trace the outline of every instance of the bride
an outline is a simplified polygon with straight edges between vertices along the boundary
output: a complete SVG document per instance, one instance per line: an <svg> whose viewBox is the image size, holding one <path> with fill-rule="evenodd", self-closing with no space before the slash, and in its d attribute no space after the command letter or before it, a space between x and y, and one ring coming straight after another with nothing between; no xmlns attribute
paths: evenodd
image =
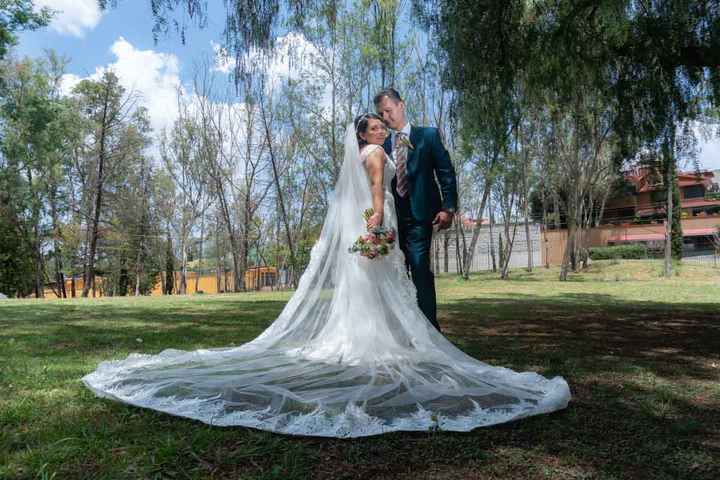
<svg viewBox="0 0 720 480"><path fill-rule="evenodd" d="M390 183L396 168L381 146L387 131L379 116L366 113L349 126L346 133L344 161L320 236L311 253L311 258L296 291L276 320L256 339L239 347L185 351L169 349L154 355L132 354L123 360L102 362L95 371L82 378L85 385L101 397L222 426L238 425L288 434L333 437L361 437L393 431L439 430L462 431L562 409L569 401L570 391L564 378L547 379L533 372L520 373L482 363L459 350L431 325L417 305L415 287L408 277L402 252L396 247L386 255L370 259L349 251L350 245L372 225L398 229ZM371 206L376 211L366 224L361 213Z"/></svg>

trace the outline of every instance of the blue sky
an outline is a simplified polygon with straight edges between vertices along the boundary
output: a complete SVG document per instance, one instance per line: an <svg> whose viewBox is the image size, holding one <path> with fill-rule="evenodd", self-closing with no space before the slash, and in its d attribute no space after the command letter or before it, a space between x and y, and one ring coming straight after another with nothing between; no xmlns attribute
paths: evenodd
<svg viewBox="0 0 720 480"><path fill-rule="evenodd" d="M64 81L64 88L68 91L82 78L99 76L104 69L111 68L117 73L123 86L141 97L149 111L151 123L156 132L171 125L177 116L176 92L179 87L186 93L192 93L191 81L195 64L205 57L211 59L215 57L213 44L217 47L223 31L225 14L222 2L215 2L206 29L200 29L190 23L186 43L182 44L179 35L172 30L155 43L152 35L153 21L149 0L119 0L117 7L100 12L96 0L35 0L35 5L46 6L59 11L49 27L38 31L21 33L17 54L35 57L42 56L47 48L51 48L71 59ZM215 64L216 73L225 81L229 80L221 65Z"/></svg>
<svg viewBox="0 0 720 480"><path fill-rule="evenodd" d="M45 49L51 48L71 58L66 81L68 89L81 78L96 75L105 68L112 67L120 77L124 86L141 94L150 112L152 125L156 130L170 125L176 116L175 90L181 85L189 93L194 65L205 56L214 56L214 47L221 39L225 17L223 2L219 0L208 0L210 11L206 28L201 30L190 24L186 44L182 44L178 35L172 31L154 42L152 34L153 21L149 0L118 0L118 6L101 13L95 0L35 0L36 5L44 5L60 11L49 28L34 32L25 32L20 35L20 43L15 51L19 56L41 57ZM700 163L703 168L720 169L720 140L705 141L701 139ZM215 69L220 78L227 79L228 64L216 64Z"/></svg>
<svg viewBox="0 0 720 480"><path fill-rule="evenodd" d="M70 72L82 76L92 73L96 67L106 65L116 60L111 51L111 45L122 37L138 50L150 50L160 53L171 53L181 60L181 74L187 74L187 68L194 59L205 53L212 52L211 41L219 42L224 25L225 12L223 7L212 6L207 28L200 29L191 24L186 45L182 44L178 35L171 30L168 34L159 38L156 45L152 35L153 19L150 7L150 0L119 0L117 7L108 9L101 13L97 5L97 0L35 0L36 5L44 5L63 12L58 14L50 27L36 32L26 32L21 35L18 52L32 56L42 55L44 49L51 48L72 57ZM222 5L222 1L209 2L214 5Z"/></svg>

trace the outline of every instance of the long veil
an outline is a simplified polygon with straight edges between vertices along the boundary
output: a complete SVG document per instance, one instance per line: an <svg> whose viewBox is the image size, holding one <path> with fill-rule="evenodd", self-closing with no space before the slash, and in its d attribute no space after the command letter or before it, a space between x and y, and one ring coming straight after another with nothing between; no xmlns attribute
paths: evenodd
<svg viewBox="0 0 720 480"><path fill-rule="evenodd" d="M362 215L363 209L373 206L368 178L361 160L354 126L350 124L346 130L344 145L344 158L336 184L328 203L328 209L320 235L311 252L311 259L299 282L297 290L276 321L260 336L251 343L260 345L293 344L309 350L307 342L320 338L322 331L328 328L328 321L347 307L347 303L357 301L357 285L350 285L351 278L358 280L358 271L368 267L369 260L360 258L348 252L350 246L360 234L365 233L365 225Z"/></svg>
<svg viewBox="0 0 720 480"><path fill-rule="evenodd" d="M385 257L372 260L350 253L347 248L365 229L362 211L371 206L370 190L353 124L346 130L344 159L319 238L311 251L311 258L294 294L275 321L257 339L236 348L196 350L191 352L169 349L154 355L133 354L123 360L103 362L82 381L99 396L216 425L240 425L289 434L341 437L358 437L399 430L420 430L437 429L462 431L565 408L571 395L566 382L560 376L549 380L533 372L518 373L505 368L490 366L463 353L433 328L417 306L416 293L405 269L403 256L398 247ZM395 226L393 197L386 189L385 212L388 225Z"/></svg>

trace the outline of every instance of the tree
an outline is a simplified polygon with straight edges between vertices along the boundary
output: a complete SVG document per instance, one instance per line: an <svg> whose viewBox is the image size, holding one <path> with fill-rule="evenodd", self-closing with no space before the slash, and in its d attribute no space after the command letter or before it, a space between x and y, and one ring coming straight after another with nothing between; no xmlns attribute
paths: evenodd
<svg viewBox="0 0 720 480"><path fill-rule="evenodd" d="M87 171L88 179L86 185L89 189L88 197L90 201L87 228L87 253L85 257L83 297L87 297L90 290L95 288L95 266L100 229L101 217L105 206L104 199L106 182L123 160L137 148L137 138L127 135L128 121L133 110L133 97L126 94L115 73L107 70L98 81L86 79L80 82L73 90L85 119L88 132L88 140L83 150L89 167Z"/></svg>
<svg viewBox="0 0 720 480"><path fill-rule="evenodd" d="M48 265L44 245L48 240L52 240L56 284L61 295L62 285L62 255L59 234L59 220L65 207L59 197L65 189L65 174L69 167L72 149L79 139L77 116L70 102L59 95L59 83L67 59L57 57L53 52L49 52L48 59L9 61L3 65L4 77L2 101L2 153L6 164L2 178L2 189L10 194L8 208L4 210L8 215L13 211L17 218L7 220L19 229L18 234L31 249L29 255L33 260L32 273L35 295L43 296L45 282L51 269Z"/></svg>
<svg viewBox="0 0 720 480"><path fill-rule="evenodd" d="M676 169L678 152L671 147L674 131L718 103L720 89L720 12L715 1L668 0L654 2L627 0L608 2L546 1L468 2L461 0L440 0L432 2L414 2L422 10L428 26L437 34L448 59L445 75L450 87L458 90L459 110L466 124L483 125L483 115L493 123L502 124L502 119L517 106L516 86L527 85L527 90L540 94L536 98L542 106L552 93L554 106L562 111L573 111L577 89L590 93L612 107L614 115L610 122L616 139L612 153L617 165L646 148L664 152L665 161L676 166L665 169L668 173Z"/></svg>
<svg viewBox="0 0 720 480"><path fill-rule="evenodd" d="M195 120L189 117L179 97L180 115L169 134L163 133L160 143L161 156L166 170L172 179L174 184L176 196L174 202L176 217L172 223L179 241L180 255L180 278L178 294L187 294L187 269L191 235L204 209L208 186L208 181L202 157L201 134Z"/></svg>
<svg viewBox="0 0 720 480"><path fill-rule="evenodd" d="M499 265L501 279L508 279L510 263L513 249L515 243L518 223L518 201L520 200L521 164L516 160L505 163L503 171L498 173L496 180L493 185L493 195L499 208L503 224L503 229L499 234L498 251L500 260Z"/></svg>
<svg viewBox="0 0 720 480"><path fill-rule="evenodd" d="M38 10L34 6L32 0L0 0L0 60L4 58L8 52L9 48L17 44L17 39L16 32L27 30L35 30L48 25L54 12L51 9L44 7Z"/></svg>
<svg viewBox="0 0 720 480"><path fill-rule="evenodd" d="M22 296L28 293L32 288L32 276L33 268L31 250L26 243L21 230L16 222L18 217L13 209L11 196L4 191L0 195L0 292L10 296ZM5 171L1 167L0 172ZM5 183L4 177L1 182Z"/></svg>
<svg viewBox="0 0 720 480"><path fill-rule="evenodd" d="M127 151L121 163L115 167L114 174L108 177L105 197L107 206L104 222L106 226L102 247L102 268L105 272L103 286L105 295L145 294L154 286L157 273L160 269L158 258L160 251L157 240L159 232L155 226L160 224L156 210L153 206L153 184L157 177L145 150L150 143L150 126L145 107L139 106L131 115L125 132Z"/></svg>

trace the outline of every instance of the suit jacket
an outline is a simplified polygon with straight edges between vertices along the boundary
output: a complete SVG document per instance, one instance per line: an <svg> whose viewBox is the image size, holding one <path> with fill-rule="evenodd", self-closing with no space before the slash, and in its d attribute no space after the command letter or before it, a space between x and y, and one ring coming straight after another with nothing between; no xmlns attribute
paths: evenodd
<svg viewBox="0 0 720 480"><path fill-rule="evenodd" d="M438 128L412 126L409 138L413 148L408 150L406 173L408 184L408 192L411 214L415 221L422 222L431 222L441 209L453 213L457 210L457 189L456 174L448 153L442 142ZM392 155L392 148L391 137L387 137L384 148L388 155ZM399 199L396 190L396 179L392 180L392 188L397 205Z"/></svg>

